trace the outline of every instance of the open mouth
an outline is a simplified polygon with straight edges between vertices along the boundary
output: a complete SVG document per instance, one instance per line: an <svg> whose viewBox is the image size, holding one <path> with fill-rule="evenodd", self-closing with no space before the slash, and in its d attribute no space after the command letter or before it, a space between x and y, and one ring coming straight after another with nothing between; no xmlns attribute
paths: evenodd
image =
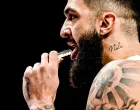
<svg viewBox="0 0 140 110"><path fill-rule="evenodd" d="M75 60L78 56L78 47L75 42L67 42L67 43L71 48L72 46L72 52L70 56L71 60Z"/></svg>
<svg viewBox="0 0 140 110"><path fill-rule="evenodd" d="M78 47L75 47L72 52L70 58L72 59L70 60L74 60L77 59L78 55Z"/></svg>

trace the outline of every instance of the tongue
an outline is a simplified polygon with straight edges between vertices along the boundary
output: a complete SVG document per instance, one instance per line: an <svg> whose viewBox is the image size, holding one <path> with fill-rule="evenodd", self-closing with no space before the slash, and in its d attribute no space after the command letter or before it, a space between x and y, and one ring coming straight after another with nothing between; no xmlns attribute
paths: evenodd
<svg viewBox="0 0 140 110"><path fill-rule="evenodd" d="M77 57L77 53L78 51L76 47L72 52L70 57L72 61L73 60Z"/></svg>

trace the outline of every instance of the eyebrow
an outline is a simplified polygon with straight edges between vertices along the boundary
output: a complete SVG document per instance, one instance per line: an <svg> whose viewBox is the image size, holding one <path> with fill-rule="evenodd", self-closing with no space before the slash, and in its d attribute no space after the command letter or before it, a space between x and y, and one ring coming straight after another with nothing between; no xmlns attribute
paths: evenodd
<svg viewBox="0 0 140 110"><path fill-rule="evenodd" d="M76 13L74 12L77 12L73 9L69 7L64 10L64 14L66 15L70 12Z"/></svg>

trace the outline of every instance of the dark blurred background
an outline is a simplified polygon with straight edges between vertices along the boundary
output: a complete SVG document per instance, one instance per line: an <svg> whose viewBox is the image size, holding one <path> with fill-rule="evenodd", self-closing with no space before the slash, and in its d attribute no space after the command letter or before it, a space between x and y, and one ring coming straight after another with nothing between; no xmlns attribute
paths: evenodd
<svg viewBox="0 0 140 110"><path fill-rule="evenodd" d="M2 103L4 103L5 110L10 110L8 109L17 110L29 110L23 96L22 89L22 80L23 74L27 66L33 66L35 62L40 62L40 57L43 52L49 52L52 50L57 50L58 52L69 48L64 39L60 38L60 30L63 23L65 19L63 12L63 10L66 4L67 0L63 0L59 1L54 1L27 1L5 2L3 10L5 10L3 18L4 18L4 24L3 29L5 29L3 37L4 41L2 47L4 51L6 58L1 57L4 62L4 70L3 77L1 77L2 81L1 85L5 88L1 90L7 95L2 95ZM69 57L67 57L60 63L59 74L60 84L58 90L56 98L55 103L56 110L85 110L86 103L88 91L86 90L79 90L71 88L69 82L69 76L68 74L71 62Z"/></svg>
<svg viewBox="0 0 140 110"><path fill-rule="evenodd" d="M60 30L62 25L65 18L63 12L63 10L66 4L67 0L63 0L59 1L60 0L52 1L48 1L13 1L4 3L2 10L4 15L0 17L4 18L2 22L4 24L2 27L3 34L1 38L5 41L1 40L2 48L2 56L4 52L4 57L1 57L1 61L4 60L3 66L4 72L1 72L1 91L5 93L1 95L2 99L2 104L4 104L4 110L29 110L23 96L22 91L22 80L23 74L27 66L33 66L33 64L40 61L41 54L44 52L49 52L52 50L57 50L58 52L69 48L66 43L65 40L60 37ZM71 88L69 82L69 76L68 74L71 62L69 57L67 57L60 63L59 74L60 84L58 89L56 98L55 103L56 110L85 110L88 92L88 90L80 90Z"/></svg>

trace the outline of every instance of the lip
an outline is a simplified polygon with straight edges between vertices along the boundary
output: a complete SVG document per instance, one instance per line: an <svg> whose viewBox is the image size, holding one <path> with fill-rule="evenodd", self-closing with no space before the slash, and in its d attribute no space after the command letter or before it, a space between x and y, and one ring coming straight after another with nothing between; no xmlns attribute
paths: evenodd
<svg viewBox="0 0 140 110"><path fill-rule="evenodd" d="M78 47L75 47L72 52L70 56L71 60L75 60L77 58L78 54Z"/></svg>
<svg viewBox="0 0 140 110"><path fill-rule="evenodd" d="M78 48L75 42L68 41L67 44L75 49L72 50L71 56L70 54L70 59L73 60L75 60L77 58L78 52Z"/></svg>
<svg viewBox="0 0 140 110"><path fill-rule="evenodd" d="M72 47L76 47L76 44L72 42L67 42L67 46L68 45Z"/></svg>

